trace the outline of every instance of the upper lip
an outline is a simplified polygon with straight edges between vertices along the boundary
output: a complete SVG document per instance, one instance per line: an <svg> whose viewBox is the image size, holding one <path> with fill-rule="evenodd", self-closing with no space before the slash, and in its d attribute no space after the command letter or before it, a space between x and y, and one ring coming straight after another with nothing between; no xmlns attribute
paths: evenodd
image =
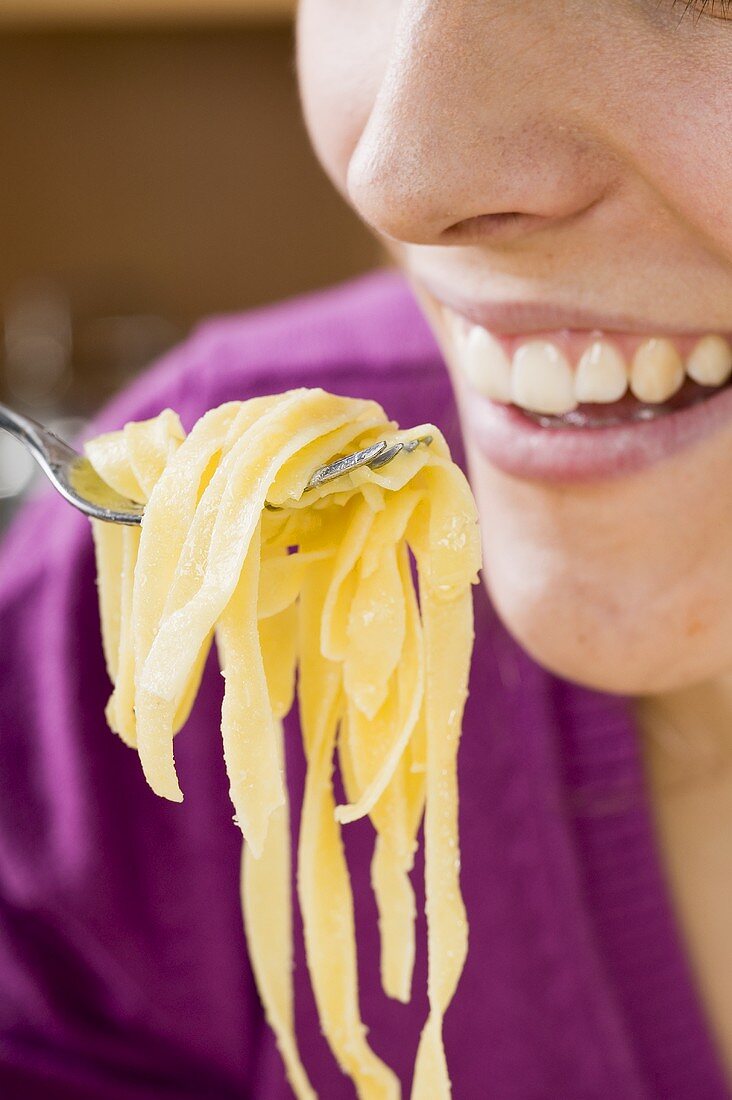
<svg viewBox="0 0 732 1100"><path fill-rule="evenodd" d="M552 302L523 300L472 300L461 295L425 284L430 294L442 304L474 324L481 326L498 335L514 335L554 331L562 329L662 335L703 335L708 329L678 329L680 327L621 314L602 313Z"/></svg>

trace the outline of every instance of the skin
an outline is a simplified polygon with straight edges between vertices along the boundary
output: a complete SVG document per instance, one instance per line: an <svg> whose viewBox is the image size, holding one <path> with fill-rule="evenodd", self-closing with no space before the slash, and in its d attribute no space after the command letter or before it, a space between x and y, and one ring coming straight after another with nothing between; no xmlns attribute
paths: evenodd
<svg viewBox="0 0 732 1100"><path fill-rule="evenodd" d="M550 302L641 319L649 336L659 330L732 331L732 129L727 91L732 84L732 11L724 17L721 2L687 12L672 0L523 0L301 0L298 24L298 67L305 118L316 152L333 183L407 273L443 350L460 408L468 400L446 326L424 281L436 280L471 300ZM470 471L483 527L486 587L503 621L528 652L546 668L579 684L634 696L668 881L721 1051L732 1075L732 993L727 989L732 960L727 934L732 917L732 646L732 422L692 447L640 472L568 487L517 479L494 469L479 453L463 420ZM712 769L688 765L710 748L717 763Z"/></svg>

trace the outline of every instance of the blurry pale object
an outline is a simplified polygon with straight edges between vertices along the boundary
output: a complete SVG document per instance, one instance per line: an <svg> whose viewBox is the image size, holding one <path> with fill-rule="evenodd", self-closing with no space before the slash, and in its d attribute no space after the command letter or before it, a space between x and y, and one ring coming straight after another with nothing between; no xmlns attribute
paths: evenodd
<svg viewBox="0 0 732 1100"><path fill-rule="evenodd" d="M35 283L19 288L4 310L4 381L13 396L27 404L36 405L58 396L68 387L71 371L72 324L68 300L60 289L51 284Z"/></svg>
<svg viewBox="0 0 732 1100"><path fill-rule="evenodd" d="M34 462L28 451L16 440L6 432L0 431L0 499L20 496L28 487L33 477L35 470Z"/></svg>
<svg viewBox="0 0 732 1100"><path fill-rule="evenodd" d="M131 22L183 22L203 24L224 21L259 22L290 17L294 14L296 0L0 0L0 26L51 25L95 23L125 24Z"/></svg>
<svg viewBox="0 0 732 1100"><path fill-rule="evenodd" d="M48 482L26 448L8 433L0 429L0 501L13 499L16 503L23 499L34 496L48 488ZM83 417L70 416L54 418L48 421L48 428L63 440L74 440L83 432L87 425L87 421ZM0 511L0 520L4 517Z"/></svg>

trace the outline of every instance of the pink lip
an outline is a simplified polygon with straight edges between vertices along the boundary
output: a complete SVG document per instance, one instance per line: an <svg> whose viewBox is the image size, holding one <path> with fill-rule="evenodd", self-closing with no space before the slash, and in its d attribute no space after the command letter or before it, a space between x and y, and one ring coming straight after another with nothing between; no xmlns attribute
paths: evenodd
<svg viewBox="0 0 732 1100"><path fill-rule="evenodd" d="M607 314L569 307L554 303L506 300L481 302L464 298L444 287L437 287L426 280L421 281L434 299L454 312L498 335L525 335L566 329L590 331L599 330L605 332L694 337L709 333L710 329L691 330L621 314Z"/></svg>
<svg viewBox="0 0 732 1100"><path fill-rule="evenodd" d="M597 428L547 428L534 423L514 406L500 404L472 391L464 393L463 410L471 435L482 454L496 468L517 477L554 482L575 483L630 473L645 468L702 439L732 420L732 387L726 387L713 396L685 409L667 413L654 420Z"/></svg>
<svg viewBox="0 0 732 1100"><path fill-rule="evenodd" d="M732 421L732 384L689 407L664 413L651 421L638 420L606 427L545 427L533 421L515 406L495 402L459 382L463 415L474 441L487 460L498 469L520 478L567 483L584 482L636 472L696 443ZM446 288L421 280L431 299L500 338L510 356L516 337L540 334L566 345L565 353L594 334L608 334L627 356L635 350L639 336L673 336L680 352L685 355L696 339L709 333L709 328L693 331L618 314L602 314L556 304L520 301L474 302L460 297Z"/></svg>

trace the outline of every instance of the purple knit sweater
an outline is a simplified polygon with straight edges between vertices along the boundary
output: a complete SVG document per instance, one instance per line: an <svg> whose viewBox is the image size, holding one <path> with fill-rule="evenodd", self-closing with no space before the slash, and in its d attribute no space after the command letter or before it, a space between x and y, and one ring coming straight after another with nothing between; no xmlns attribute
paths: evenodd
<svg viewBox="0 0 732 1100"><path fill-rule="evenodd" d="M172 1098L277 1100L290 1096L274 1041L261 1012L245 950L238 896L240 834L233 824L218 732L222 682L212 659L189 725L175 741L184 805L160 801L145 785L138 760L105 726L104 707L109 690L101 650L89 523L61 501L48 496L27 508L7 539L0 560L0 1096L13 1100L157 1100ZM470 926L468 961L444 1029L456 1100L721 1100L729 1096L674 921L655 846L629 699L580 688L541 669L508 634L481 588L476 588L476 643L460 758L462 880ZM404 426L431 420L443 429L459 462L463 455L448 379L429 331L401 277L381 272L327 292L256 312L207 322L105 410L92 427L94 433L174 407L188 429L208 407L301 385L377 400ZM374 1049L399 1071L407 1085L426 1008L424 921L420 920L413 1004L389 1003L378 986L376 912L369 885L371 826L358 822L345 829L357 908L362 1010ZM303 1057L318 1095L326 1100L354 1097L320 1033L297 924L295 977L297 1025ZM295 715L287 723L287 754L295 830L305 770Z"/></svg>

